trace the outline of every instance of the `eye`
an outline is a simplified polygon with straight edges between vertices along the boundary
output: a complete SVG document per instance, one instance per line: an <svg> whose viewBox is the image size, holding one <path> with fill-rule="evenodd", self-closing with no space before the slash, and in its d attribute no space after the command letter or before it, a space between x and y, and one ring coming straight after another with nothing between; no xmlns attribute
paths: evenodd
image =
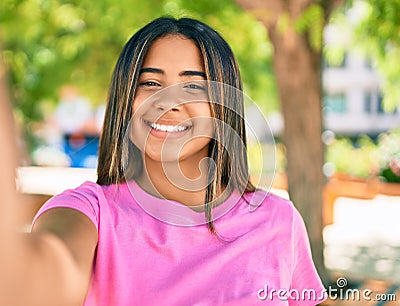
<svg viewBox="0 0 400 306"><path fill-rule="evenodd" d="M205 87L199 84L195 83L188 83L184 85L184 88L194 91L205 91L206 89Z"/></svg>
<svg viewBox="0 0 400 306"><path fill-rule="evenodd" d="M154 81L142 81L144 82L141 82L140 81L139 86L144 87L160 87L162 86L158 83Z"/></svg>

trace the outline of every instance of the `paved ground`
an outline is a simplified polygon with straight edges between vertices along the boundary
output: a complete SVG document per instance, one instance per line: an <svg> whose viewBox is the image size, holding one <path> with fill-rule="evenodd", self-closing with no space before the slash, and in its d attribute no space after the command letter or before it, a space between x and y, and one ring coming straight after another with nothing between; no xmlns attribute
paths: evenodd
<svg viewBox="0 0 400 306"><path fill-rule="evenodd" d="M349 198L340 198L335 202L334 211L334 223L324 228L325 254L326 265L330 269L340 272L350 280L367 279L378 279L400 284L400 224L399 220L400 212L400 197L379 195L370 200L365 200Z"/></svg>
<svg viewBox="0 0 400 306"><path fill-rule="evenodd" d="M332 298L326 301L325 305L342 306L346 305L369 306L400 306L400 224L399 220L400 212L400 197L379 195L372 199L368 200L349 198L339 198L334 202L333 224L325 227L324 232L326 265L332 270L336 271L338 280L336 286L337 292L342 294L341 298ZM342 281L347 282L350 286L340 287ZM360 295L354 297L356 293Z"/></svg>

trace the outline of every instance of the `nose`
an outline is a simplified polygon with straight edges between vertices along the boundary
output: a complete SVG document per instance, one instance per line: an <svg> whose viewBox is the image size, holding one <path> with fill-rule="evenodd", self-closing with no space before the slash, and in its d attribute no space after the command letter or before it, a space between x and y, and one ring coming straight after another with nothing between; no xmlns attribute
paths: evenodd
<svg viewBox="0 0 400 306"><path fill-rule="evenodd" d="M178 86L174 86L169 88L165 89L159 93L153 102L153 107L155 107L158 111L163 112L167 112L171 111L173 112L177 112L181 110L183 106L182 102L184 101L184 98L181 91Z"/></svg>
<svg viewBox="0 0 400 306"><path fill-rule="evenodd" d="M169 112L169 111L173 112L177 112L181 110L182 108L182 103L181 105L179 101L174 101L171 99L159 99L153 103L153 105L158 111L163 112Z"/></svg>

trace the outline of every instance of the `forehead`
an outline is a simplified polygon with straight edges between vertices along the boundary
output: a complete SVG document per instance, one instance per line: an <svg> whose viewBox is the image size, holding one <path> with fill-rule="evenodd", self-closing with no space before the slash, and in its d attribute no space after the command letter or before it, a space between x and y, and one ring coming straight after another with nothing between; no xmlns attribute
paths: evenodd
<svg viewBox="0 0 400 306"><path fill-rule="evenodd" d="M161 68L170 66L178 69L180 68L184 70L192 69L203 70L204 65L201 53L196 43L192 40L181 35L175 35L171 34L157 39L151 44L144 59L143 67L148 67Z"/></svg>

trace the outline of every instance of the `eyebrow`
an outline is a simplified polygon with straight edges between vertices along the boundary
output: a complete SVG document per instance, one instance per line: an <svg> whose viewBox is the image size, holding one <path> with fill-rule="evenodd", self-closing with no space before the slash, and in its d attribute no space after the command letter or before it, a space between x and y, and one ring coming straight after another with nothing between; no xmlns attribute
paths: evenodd
<svg viewBox="0 0 400 306"><path fill-rule="evenodd" d="M160 69L156 68L142 68L139 72L139 74L146 73L151 73L164 74L164 71Z"/></svg>
<svg viewBox="0 0 400 306"><path fill-rule="evenodd" d="M206 74L204 72L200 71L184 71L180 73L179 76L200 76L206 79Z"/></svg>
<svg viewBox="0 0 400 306"><path fill-rule="evenodd" d="M188 70L189 71L184 71L180 73L179 72L179 76L200 76L206 79L206 75L204 72L200 71L196 71ZM153 68L147 67L149 68L142 68L139 72L139 74L145 73L149 73L164 74L164 71L161 69L157 68Z"/></svg>

